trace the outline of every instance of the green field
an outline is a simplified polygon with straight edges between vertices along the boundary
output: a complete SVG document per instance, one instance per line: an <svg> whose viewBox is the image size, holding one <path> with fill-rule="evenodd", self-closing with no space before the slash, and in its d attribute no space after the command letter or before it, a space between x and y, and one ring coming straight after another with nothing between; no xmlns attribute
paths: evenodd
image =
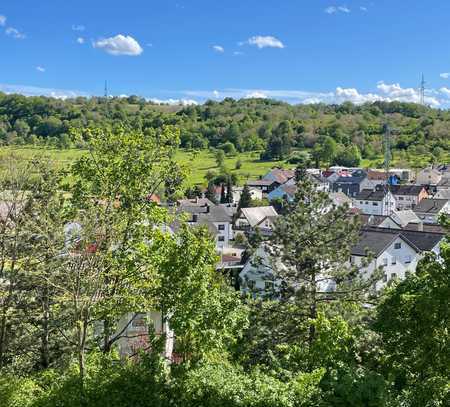
<svg viewBox="0 0 450 407"><path fill-rule="evenodd" d="M0 148L0 157L10 154L12 154L19 159L31 159L34 157L50 157L58 166L65 167L75 160L87 152L86 151L77 149L70 149L64 150L26 146L26 147L15 147L4 147ZM188 171L187 184L200 184L205 183L205 174L209 171L218 172L214 156L215 155L206 149L195 154L189 151L179 150L177 153L176 158L179 163L185 166ZM282 165L282 162L265 162L259 161L259 152L253 152L251 153L242 153L232 157L227 157L225 161L226 167L233 173L237 174L241 183L248 179L257 177L264 174L273 167L277 165ZM235 169L236 162L239 158L242 164L239 170Z"/></svg>
<svg viewBox="0 0 450 407"><path fill-rule="evenodd" d="M276 166L292 167L293 165L278 161L259 161L259 152L239 153L232 157L226 157L225 164L230 171L238 175L240 183L244 183L248 179L254 179ZM188 171L188 175L187 184L205 184L205 175L208 171L217 172L219 171L216 164L214 154L208 150L204 150L194 153L190 151L183 150L179 150L176 155L177 161L185 166ZM76 159L86 153L86 150L72 149L63 150L44 147L38 147L26 146L22 147L12 146L10 147L0 147L0 157L9 154L13 154L20 159L30 159L37 156L47 156L54 160L57 165L63 167L67 166ZM391 166L419 168L426 166L429 162L429 156L422 156L410 157L406 160L395 156ZM361 163L361 167L366 168L373 168L382 167L383 159L381 156L372 160L365 159ZM237 159L241 161L242 165L239 171L235 169Z"/></svg>

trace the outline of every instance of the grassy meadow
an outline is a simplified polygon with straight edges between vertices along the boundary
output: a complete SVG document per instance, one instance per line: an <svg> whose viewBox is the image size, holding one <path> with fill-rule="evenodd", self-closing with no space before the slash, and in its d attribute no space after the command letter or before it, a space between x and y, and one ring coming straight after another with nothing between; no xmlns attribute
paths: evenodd
<svg viewBox="0 0 450 407"><path fill-rule="evenodd" d="M259 152L238 153L231 157L226 157L225 162L225 166L233 173L238 175L240 183L244 183L248 179L253 179L264 174L269 170L275 166L293 167L293 165L282 161L259 161ZM48 156L54 161L56 165L62 168L68 166L75 160L85 154L86 150L74 149L58 149L46 147L20 146L7 146L0 148L0 157L11 154L15 156L19 159L30 159L37 156ZM214 153L208 150L204 150L195 152L183 150L179 150L176 155L176 159L180 164L184 165L188 172L187 185L205 184L205 175L208 171L217 172L219 171L216 164ZM394 153L394 158L391 166L403 167L420 168L426 166L429 162L430 156L421 156L407 157L400 155ZM383 160L381 156L371 160L366 159L362 160L361 167L366 168L378 168L382 166ZM241 167L236 170L236 163L239 159L241 163Z"/></svg>

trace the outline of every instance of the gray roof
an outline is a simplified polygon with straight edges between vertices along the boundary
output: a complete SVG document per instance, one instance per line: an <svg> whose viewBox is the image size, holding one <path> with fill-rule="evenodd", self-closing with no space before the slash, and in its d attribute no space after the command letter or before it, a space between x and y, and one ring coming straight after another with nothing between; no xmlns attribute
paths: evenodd
<svg viewBox="0 0 450 407"><path fill-rule="evenodd" d="M261 207L241 208L242 215L246 218L252 228L257 225L265 218L268 217L274 217L278 216L278 215L273 206L264 206L266 207Z"/></svg>
<svg viewBox="0 0 450 407"><path fill-rule="evenodd" d="M192 199L181 199L177 201L178 205L181 206L199 205L203 206L208 205L208 206L212 206L215 204L207 198L194 198Z"/></svg>
<svg viewBox="0 0 450 407"><path fill-rule="evenodd" d="M277 182L278 181L267 179L261 179L257 180L250 180L245 183L249 186L270 186Z"/></svg>
<svg viewBox="0 0 450 407"><path fill-rule="evenodd" d="M415 212L435 214L439 213L444 207L447 204L448 200L446 199L423 199L415 206L414 211Z"/></svg>
<svg viewBox="0 0 450 407"><path fill-rule="evenodd" d="M403 195L416 196L420 194L420 193L424 188L423 186L419 185L393 185L389 187L391 191L394 195Z"/></svg>
<svg viewBox="0 0 450 407"><path fill-rule="evenodd" d="M439 190L434 196L435 199L443 199L450 200L450 188L448 189Z"/></svg>
<svg viewBox="0 0 450 407"><path fill-rule="evenodd" d="M382 201L385 197L385 192L382 190L378 190L374 191L369 189L364 189L358 194L353 198L356 200L377 201Z"/></svg>
<svg viewBox="0 0 450 407"><path fill-rule="evenodd" d="M377 256L383 252L400 234L396 231L392 231L389 228L387 233L382 229L363 229L360 234L358 243L352 247L351 252L352 255L361 256L366 256L368 252L376 256Z"/></svg>
<svg viewBox="0 0 450 407"><path fill-rule="evenodd" d="M232 216L228 213L227 209L222 206L218 205L206 206L208 205L194 205L182 205L178 208L178 212L191 214L195 214L199 216L199 218L205 218L211 222L231 222Z"/></svg>
<svg viewBox="0 0 450 407"><path fill-rule="evenodd" d="M421 223L421 221L419 217L411 210L402 210L404 211L399 211L393 212L390 216L391 219L400 226L403 227L410 223Z"/></svg>
<svg viewBox="0 0 450 407"><path fill-rule="evenodd" d="M352 204L352 200L346 195L342 192L330 192L328 195L332 202L337 206L341 206L345 204L346 202L349 206L350 205Z"/></svg>
<svg viewBox="0 0 450 407"><path fill-rule="evenodd" d="M368 251L376 256L382 253L395 239L400 238L403 240L418 252L429 251L433 249L445 236L443 233L427 232L407 230L396 230L380 228L366 228L361 231L358 243L352 248L351 253L352 255L361 256L365 256Z"/></svg>
<svg viewBox="0 0 450 407"><path fill-rule="evenodd" d="M417 248L421 251L429 251L433 249L446 235L442 233L430 232L426 232L407 230L403 230L400 235L409 242L410 242Z"/></svg>

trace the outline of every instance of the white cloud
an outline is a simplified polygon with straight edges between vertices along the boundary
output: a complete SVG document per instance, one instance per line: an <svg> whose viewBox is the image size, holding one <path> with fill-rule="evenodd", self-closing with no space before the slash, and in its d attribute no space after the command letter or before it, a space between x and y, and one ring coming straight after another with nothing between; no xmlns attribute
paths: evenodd
<svg viewBox="0 0 450 407"><path fill-rule="evenodd" d="M36 66L36 70L43 73L44 72L47 70L43 67L41 66Z"/></svg>
<svg viewBox="0 0 450 407"><path fill-rule="evenodd" d="M132 56L137 56L141 54L143 50L139 43L131 36L125 36L120 34L113 37L107 38L99 40L93 43L94 48L102 49L106 52L112 55L117 56L123 55Z"/></svg>
<svg viewBox="0 0 450 407"><path fill-rule="evenodd" d="M85 26L81 25L72 25L72 30L75 31L83 31L85 30Z"/></svg>
<svg viewBox="0 0 450 407"><path fill-rule="evenodd" d="M254 36L250 38L247 41L239 43L239 45L243 45L246 44L258 47L259 49L266 48L283 48L285 47L283 43L278 39L272 36Z"/></svg>
<svg viewBox="0 0 450 407"><path fill-rule="evenodd" d="M27 96L43 96L52 97L60 99L74 98L80 96L88 97L89 95L87 93L78 91L66 90L47 88L42 88L33 86L19 85L0 84L0 91L9 94L21 94Z"/></svg>
<svg viewBox="0 0 450 407"><path fill-rule="evenodd" d="M5 17L7 16L1 15L0 16L0 26L5 26L7 18Z"/></svg>
<svg viewBox="0 0 450 407"><path fill-rule="evenodd" d="M441 93L446 97L450 98L450 89L445 87L443 87L439 89L440 93Z"/></svg>
<svg viewBox="0 0 450 407"><path fill-rule="evenodd" d="M397 101L415 103L420 103L420 94L417 88L402 88L398 83L388 84L384 82L379 82L376 87L376 91L364 93L355 88L337 87L333 92L321 92L297 90L275 90L253 89L229 89L210 91L186 91L180 92L185 96L198 98L204 100L210 99L219 95L221 99L228 97L236 99L247 98L271 98L285 101L289 103L298 104L324 103L331 104L338 104L348 101L356 104L371 103L377 101L384 101L388 102ZM439 89L427 89L425 96L425 103L433 107L450 106L450 88L441 88Z"/></svg>
<svg viewBox="0 0 450 407"><path fill-rule="evenodd" d="M443 79L448 79L450 77L450 73L446 72L444 73L440 73L440 75L439 76Z"/></svg>
<svg viewBox="0 0 450 407"><path fill-rule="evenodd" d="M224 51L225 51L223 47L219 45L215 45L211 48L213 48L213 50L219 53L224 53Z"/></svg>
<svg viewBox="0 0 450 407"><path fill-rule="evenodd" d="M6 28L5 32L7 35L12 37L16 39L25 39L26 37L26 35L21 32L17 29L13 27L10 27Z"/></svg>
<svg viewBox="0 0 450 407"><path fill-rule="evenodd" d="M85 39L82 37L78 37L76 41L77 41L78 44L83 44L85 43Z"/></svg>
<svg viewBox="0 0 450 407"><path fill-rule="evenodd" d="M198 102L192 99L174 99L170 98L165 100L154 98L146 99L154 103L161 104L175 105L174 106L180 105L185 106L196 105L200 104Z"/></svg>
<svg viewBox="0 0 450 407"><path fill-rule="evenodd" d="M339 12L345 13L347 14L351 12L351 10L346 6L329 6L324 9L324 12L331 15L331 14L335 14Z"/></svg>
<svg viewBox="0 0 450 407"><path fill-rule="evenodd" d="M367 12L368 11L367 7L361 6L360 5L360 10L364 12Z"/></svg>
<svg viewBox="0 0 450 407"><path fill-rule="evenodd" d="M219 93L216 89L215 91L214 89L213 94L215 98L219 98L220 96L220 91Z"/></svg>
<svg viewBox="0 0 450 407"><path fill-rule="evenodd" d="M266 99L268 97L264 92L260 91L253 91L255 92L251 92L245 95L244 98L253 98Z"/></svg>
<svg viewBox="0 0 450 407"><path fill-rule="evenodd" d="M235 51L234 50L233 55L236 56L244 55L244 53L240 51Z"/></svg>
<svg viewBox="0 0 450 407"><path fill-rule="evenodd" d="M340 6L339 5L338 10L344 13L349 13L352 11L346 6Z"/></svg>

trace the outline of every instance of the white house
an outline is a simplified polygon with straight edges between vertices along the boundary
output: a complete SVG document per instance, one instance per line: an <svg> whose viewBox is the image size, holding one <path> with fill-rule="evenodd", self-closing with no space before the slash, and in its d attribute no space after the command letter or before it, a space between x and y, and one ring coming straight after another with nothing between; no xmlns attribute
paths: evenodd
<svg viewBox="0 0 450 407"><path fill-rule="evenodd" d="M395 210L395 206L396 202L394 197L391 192L382 190L374 190L364 189L356 195L353 199L353 206L359 209L363 214L372 215L376 215L387 216Z"/></svg>
<svg viewBox="0 0 450 407"><path fill-rule="evenodd" d="M264 207L260 207L242 208L239 217L236 221L235 225L236 229L247 231L251 231L257 229L263 234L272 232L274 226L274 222L278 215L273 206L266 206Z"/></svg>
<svg viewBox="0 0 450 407"><path fill-rule="evenodd" d="M406 185L395 185L388 187L396 200L396 210L403 210L414 209L416 205L418 205L421 200L427 198L428 194L423 185L415 185L410 184Z"/></svg>
<svg viewBox="0 0 450 407"><path fill-rule="evenodd" d="M234 236L232 224L232 217L224 206L205 203L204 205L189 203L179 205L178 212L188 214L187 222L190 226L206 226L216 240L216 248L220 251L230 246L230 241L233 240Z"/></svg>
<svg viewBox="0 0 450 407"><path fill-rule="evenodd" d="M433 252L439 256L439 246L445 235L441 233L424 232L407 230L400 230L377 228L367 228L362 231L360 237L359 242L351 249L351 264L357 266L362 265L370 253L374 257L370 264L362 268L361 271L368 279L374 272L374 271L381 267L383 274L382 279L375 283L375 289L379 290L388 284L388 282L394 279L404 279L411 273L415 273L418 262L425 252Z"/></svg>

